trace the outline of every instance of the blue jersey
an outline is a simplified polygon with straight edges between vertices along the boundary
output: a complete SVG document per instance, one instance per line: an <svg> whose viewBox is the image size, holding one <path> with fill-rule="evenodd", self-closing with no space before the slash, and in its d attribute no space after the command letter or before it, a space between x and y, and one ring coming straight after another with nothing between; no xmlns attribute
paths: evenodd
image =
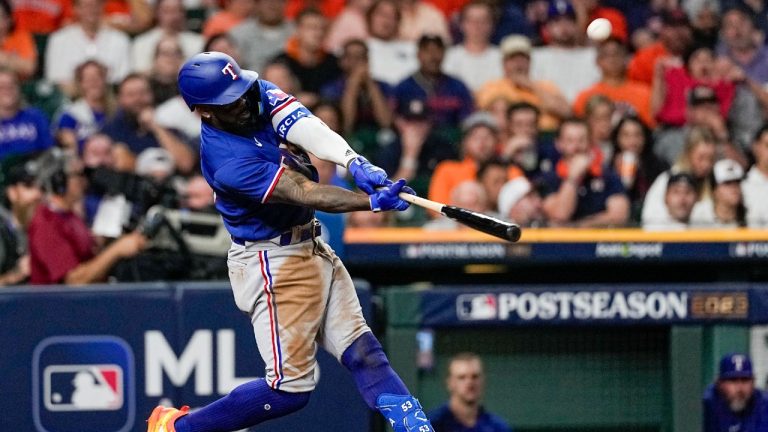
<svg viewBox="0 0 768 432"><path fill-rule="evenodd" d="M457 420L446 403L428 414L430 420L436 431L443 432L511 432L512 430L502 418L488 412L481 406L478 416L477 421L474 427L466 427Z"/></svg>
<svg viewBox="0 0 768 432"><path fill-rule="evenodd" d="M263 111L259 118L260 127L249 136L236 135L203 123L200 148L202 173L215 192L215 205L222 216L226 227L232 236L245 241L259 241L276 237L292 227L310 222L314 211L307 207L269 202L269 198L285 168L283 160L286 156L279 147L294 124L312 114L292 96L285 93L270 82L259 80L254 84L260 87Z"/></svg>
<svg viewBox="0 0 768 432"><path fill-rule="evenodd" d="M21 108L13 117L0 120L0 159L13 155L25 155L43 151L53 146L53 138L50 129L49 121L41 111L35 108Z"/></svg>
<svg viewBox="0 0 768 432"><path fill-rule="evenodd" d="M755 432L768 431L768 400L762 392L756 389L753 393L753 396L743 412L737 414L732 412L725 401L721 396L713 383L706 389L703 400L704 410L704 432Z"/></svg>
<svg viewBox="0 0 768 432"><path fill-rule="evenodd" d="M577 193L577 206L570 220L577 220L605 211L608 198L616 194L627 195L620 178L611 170L604 170L600 175L595 175L588 173L582 183L578 186ZM563 181L556 168L544 174L541 179L546 189L544 195L547 196L558 191Z"/></svg>

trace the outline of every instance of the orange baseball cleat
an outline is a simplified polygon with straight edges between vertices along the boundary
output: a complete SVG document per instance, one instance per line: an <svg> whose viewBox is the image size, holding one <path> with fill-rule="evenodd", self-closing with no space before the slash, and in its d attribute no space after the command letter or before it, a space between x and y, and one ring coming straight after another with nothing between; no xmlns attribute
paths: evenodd
<svg viewBox="0 0 768 432"><path fill-rule="evenodd" d="M184 406L179 409L161 406L157 406L152 412L147 421L148 425L148 432L175 432L174 423L178 418L188 414L189 410L189 406Z"/></svg>

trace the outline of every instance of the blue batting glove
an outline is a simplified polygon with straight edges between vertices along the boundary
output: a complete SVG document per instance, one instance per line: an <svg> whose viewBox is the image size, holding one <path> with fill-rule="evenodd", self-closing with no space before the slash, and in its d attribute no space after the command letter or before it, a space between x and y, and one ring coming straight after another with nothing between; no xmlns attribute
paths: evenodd
<svg viewBox="0 0 768 432"><path fill-rule="evenodd" d="M349 166L349 170L352 175L357 187L369 195L375 194L377 188L392 185L392 181L389 180L386 172L381 168L372 164L364 157L360 156L353 159Z"/></svg>
<svg viewBox="0 0 768 432"><path fill-rule="evenodd" d="M402 211L408 208L410 204L407 202L399 198L398 194L406 188L411 189L405 186L406 181L401 179L389 186L379 189L369 196L372 211L376 212L392 210Z"/></svg>

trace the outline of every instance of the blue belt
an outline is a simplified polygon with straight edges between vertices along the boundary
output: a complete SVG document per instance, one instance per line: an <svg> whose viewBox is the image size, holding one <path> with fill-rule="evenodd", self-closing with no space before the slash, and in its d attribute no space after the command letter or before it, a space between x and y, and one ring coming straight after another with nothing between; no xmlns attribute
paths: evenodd
<svg viewBox="0 0 768 432"><path fill-rule="evenodd" d="M300 243L313 238L317 237L321 235L321 224L315 219L309 223L301 226L295 226L290 230L286 231L279 236L269 240L279 243L280 246L287 246L293 244ZM247 242L252 242L252 241L232 236L231 238L233 242L244 247Z"/></svg>

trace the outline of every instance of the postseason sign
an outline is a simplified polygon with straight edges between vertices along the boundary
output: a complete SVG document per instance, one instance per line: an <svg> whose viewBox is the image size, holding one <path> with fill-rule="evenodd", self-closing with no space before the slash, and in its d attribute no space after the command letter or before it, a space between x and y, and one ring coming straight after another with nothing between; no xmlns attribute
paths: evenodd
<svg viewBox="0 0 768 432"><path fill-rule="evenodd" d="M619 288L603 286L563 286L531 287L508 289L490 288L486 290L474 288L470 290L438 289L423 293L421 299L422 326L477 325L544 325L655 324L699 323L720 321L752 324L768 322L768 289L746 285L736 286L730 285L692 286L671 285L667 286L623 286Z"/></svg>

